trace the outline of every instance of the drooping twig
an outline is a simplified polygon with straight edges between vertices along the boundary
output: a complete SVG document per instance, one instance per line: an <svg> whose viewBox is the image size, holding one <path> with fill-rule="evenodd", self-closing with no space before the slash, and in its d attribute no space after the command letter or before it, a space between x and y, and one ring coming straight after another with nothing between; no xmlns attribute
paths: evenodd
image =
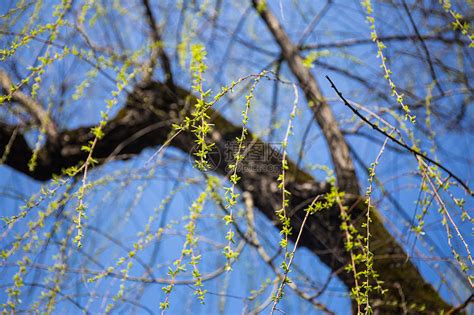
<svg viewBox="0 0 474 315"><path fill-rule="evenodd" d="M417 156L437 166L443 170L451 177L457 181L466 191L469 195L474 196L474 191L471 190L465 182L460 179L460 178L447 168L426 155L410 147L390 134L389 134L381 129L376 125L368 120L367 118L360 114L358 110L347 101L342 94L337 88L331 79L326 75L327 80L331 83L331 86L335 91L347 107L349 107L353 113L378 132L387 137L394 142L405 149Z"/></svg>
<svg viewBox="0 0 474 315"><path fill-rule="evenodd" d="M298 235L294 244L293 250L289 256L290 258L284 273L276 294L275 295L275 299L273 300L273 304L271 309L270 314L273 314L276 309L278 303L282 296L285 285L286 284L291 281L288 280L288 274L290 271L291 265L293 261L296 251L299 242L306 222L309 215L311 211L308 209L306 213L300 228ZM309 208L313 207L320 197L318 194L313 200ZM286 256L285 259L286 261Z"/></svg>

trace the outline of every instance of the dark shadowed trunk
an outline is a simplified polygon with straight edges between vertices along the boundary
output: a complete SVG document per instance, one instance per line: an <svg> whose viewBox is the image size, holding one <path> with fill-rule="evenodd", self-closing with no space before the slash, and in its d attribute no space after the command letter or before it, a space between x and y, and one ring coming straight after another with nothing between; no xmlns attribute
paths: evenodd
<svg viewBox="0 0 474 315"><path fill-rule="evenodd" d="M181 122L184 104L192 104L193 96L185 89L174 87L174 93L164 84L153 82L135 87L134 92L130 95L124 108L106 126L104 130L105 136L98 142L93 155L101 163L119 156L131 157L146 148L160 146L165 142L172 131L171 123ZM404 251L386 229L374 210L371 226L371 250L375 256L374 267L388 292L382 297L371 295L371 304L380 314L399 313L406 308L410 312L437 312L451 308L441 298L431 285L424 280L415 266L409 261L405 261ZM94 138L90 131L91 127L84 127L60 132L55 138L49 140L39 153L37 166L33 172L28 171L27 165L32 153L21 132L15 134L15 139L11 138L15 131L15 127L2 123L0 130L0 145L3 151L7 146L11 149L6 161L7 165L35 179L42 181L48 180L55 174L61 174L62 170L86 160L87 153L80 149ZM301 244L316 255L350 288L355 284L351 273L343 269L350 261L350 257L344 246L344 239L340 227L341 223L340 210L336 206L311 216L304 227ZM281 192L277 186L277 178L280 173L278 168L269 171L268 165L281 165L281 155L275 151L270 154L272 160L258 159L244 160L239 172L241 179L239 183L241 190L251 193L256 207L268 218L278 225L278 219L274 213L281 205ZM331 188L330 183L317 181L302 170L297 170L295 164L290 161L289 165L287 189L291 192L290 214L293 231L291 237L294 241L305 214L303 210L316 196L329 192ZM234 125L216 112L210 111L211 121L215 124L211 136L216 145L216 149L223 154L229 148L228 144L240 135L241 127ZM354 225L360 226L359 218L365 218L366 207L363 196L353 192L352 188L345 193L344 203L351 215ZM194 144L194 135L183 131L170 144L191 155ZM252 148L252 155L264 154L256 148L269 145L250 135L245 145ZM228 171L226 161L222 158L215 171L222 175L226 175ZM318 273L318 270L307 270L308 273Z"/></svg>

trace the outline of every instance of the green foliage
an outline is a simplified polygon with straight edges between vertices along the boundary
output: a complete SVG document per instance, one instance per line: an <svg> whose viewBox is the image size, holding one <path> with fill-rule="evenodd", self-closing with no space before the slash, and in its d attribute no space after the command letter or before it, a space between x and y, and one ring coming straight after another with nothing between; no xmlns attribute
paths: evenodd
<svg viewBox="0 0 474 315"><path fill-rule="evenodd" d="M173 308L169 298L180 284L188 285L200 304L208 303L209 294L216 294L224 302L228 283L242 274L230 273L239 263L246 262L244 248L263 262L274 275L260 282L253 279L247 297L238 297L251 312L273 303L272 313L283 298L291 298L285 287L319 309L317 298L325 289L310 296L305 289L312 281L293 264L307 218L339 210L345 250L351 258L346 270L356 282L350 293L362 313L372 313L373 296L381 297L385 292L379 274L386 270L375 270L376 256L371 232L383 225L375 217L378 188L382 196L388 194L377 168L387 141L383 145L375 161L368 167L368 184L361 216L355 217L351 209L344 206L346 198L354 198L338 189L338 184L330 166L307 165L309 158L302 156L309 143L291 138L294 127L303 130L297 117L298 89L294 84L295 97L289 117L280 117L280 103L287 105L286 89L274 103L277 121L270 127L277 129L284 125L280 171L272 172L269 185L277 205L274 209L280 235L275 244L259 243L253 222L243 226L242 218L254 211L245 196L252 193L238 190L246 184L245 171L248 150L260 137L269 133L259 124L265 119L268 90L255 91L264 78L274 81L277 96L277 85L289 83L281 79L290 72L284 67L274 72L257 70L226 85L213 87L215 94L204 86L215 86L218 80L209 56L215 55L215 45L194 44L206 40L207 25L211 31L211 42L229 31L219 12L219 1L177 1L173 8L181 12L179 35L174 42L149 40L145 37L125 43L123 49L98 42L88 32L109 32L107 25L111 16L128 16L131 24L136 23L141 10L130 12L126 1L114 0L109 3L87 0L77 3L65 0L50 8L42 1L22 1L16 2L3 17L7 22L2 32L20 21L22 12L29 13L18 33L8 34L13 40L0 49L0 60L7 65L23 66L23 53L36 43L43 45L32 64L18 73L25 76L4 90L0 103L10 124L10 116L19 121L0 158L0 164L8 162L17 137L25 135L33 150L26 166L30 172L41 172L43 158L41 150L49 137L47 128L50 121L36 120L30 112L19 111L13 95L21 90L32 100L44 104L46 113L57 121L59 132L71 122L60 112L72 103L72 114L83 113L80 106L97 96L97 89L107 86L101 81L105 76L112 84L103 101L99 121L90 128L90 134L76 149L82 151L85 160L64 169L32 196L20 196L22 206L10 216L1 216L5 228L1 233L0 239L7 238L0 254L5 268L11 268L10 283L6 284L3 313L33 312L49 314L63 311L59 303L74 301L75 296L63 294L73 273L88 290L90 298L81 310L89 313L91 303L106 285L108 290L101 305L101 312L113 313L129 301L140 288L151 283L162 285L159 306L163 312ZM166 149L181 134L192 135L195 142L194 166L201 178L185 178L168 171L166 162L175 162L173 157L132 170L126 167L116 172L107 168L97 169L98 177L90 176L92 168L105 162L97 158L97 144L116 135L111 121L125 97L133 94L128 87L163 78L154 74L154 51L165 50L191 77L192 94L174 120L166 141L152 157ZM380 129L419 153L429 149L424 140L429 139L431 154L437 157L437 136L446 132L438 127L441 110L444 116L443 96L456 98L469 87L466 73L440 61L436 65L438 72L448 69L442 79L452 85L446 95L436 95L434 82L419 88L408 79L396 83L387 57L392 54L377 33L372 1L364 0L363 4L384 77L398 108L370 107L374 103L371 82L349 69L347 77L366 84L367 90L356 91L355 96L367 92L367 104L359 106ZM466 224L474 222L469 213L469 198L458 195L458 185L438 168L417 158L418 169L411 174L419 181L420 195L416 202L415 223L408 228L420 240L429 232L427 216L434 209L445 232L452 256L472 286L472 257L468 241L456 221ZM209 156L216 148L216 139L227 130L215 132L214 118L221 109L215 105L238 106L239 117L234 117L240 127L230 126L237 147L228 166L228 174L219 180L205 172L211 169ZM137 224L137 235L127 235L118 241L90 221L117 205L121 194L128 196L126 210L118 215L117 232L130 222ZM344 58L355 65L366 65L357 55L339 47L347 43L338 39L330 49L317 48L304 56L303 65L308 68L322 67L328 57ZM320 183L324 192L304 208L296 206L289 186L306 189L307 181L313 181L313 170L323 170L328 177ZM166 242L166 237L183 238L179 254L169 263L165 252L155 265L143 263L147 248ZM62 91L47 76L52 69L72 61L88 66L70 87L68 78L60 82ZM440 0L447 17L452 18L452 30L467 37L472 48L473 38L468 18L455 11L450 1ZM141 199L154 190L168 189L154 183L166 176L175 176L176 186L147 213ZM183 209L172 209L173 216L180 210L179 217L160 223L174 197L186 200L190 185L196 185L200 193ZM251 24L250 39L233 33L232 40L267 54L266 49L258 46L261 35ZM107 248L95 247L95 232L121 250L116 256ZM340 120L341 131L358 133L360 126L354 120ZM225 279L219 292L213 292L205 282L222 274ZM215 251L217 269L210 273L204 263L208 258L206 250ZM58 141L66 146L57 154L67 156L72 133L66 132ZM88 262L75 269L70 259L85 256L95 265L90 270ZM257 13L264 15L274 4L263 1L255 1ZM290 161L291 147L302 142L298 164ZM39 293L26 305L27 290L36 285ZM451 45L451 40L433 28L427 38L438 36ZM43 265L38 262L40 254L52 252L56 253ZM423 303L406 304L407 310L425 311ZM146 214L146 220L130 221L135 211ZM309 99L306 105L317 114L318 101ZM304 222L296 222L293 211L304 213ZM206 229L213 229L217 239L206 239ZM162 117L161 107L145 108ZM176 85L185 86L185 79L174 76ZM131 140L141 139L145 128L132 136ZM28 284L29 278L41 273L40 280ZM277 248L275 256L266 254L265 247L272 249ZM286 25L283 2L281 6L282 25ZM306 173L303 180L295 174L300 170ZM134 275L141 267L146 271L141 276ZM399 307L399 299L387 302ZM423 94L424 102L412 94ZM110 259L102 266L102 255ZM257 96L263 107L255 106ZM249 128L255 127L257 133L251 134ZM325 31L324 35L331 36L332 30ZM292 249L290 237L296 240ZM267 292L269 298L259 300ZM226 62L234 59L226 55ZM466 85L455 85L464 80Z"/></svg>
<svg viewBox="0 0 474 315"><path fill-rule="evenodd" d="M169 308L169 298L175 285L177 275L187 270L186 267L185 258L189 259L188 263L192 268L192 273L194 280L194 293L197 297L200 303L204 303L205 297L207 290L203 290L202 276L198 268L198 264L202 256L196 253L196 247L198 243L198 239L196 236L196 222L200 217L203 210L204 204L209 195L215 188L218 183L218 179L211 176L208 179L206 190L202 192L192 204L190 208L190 214L188 223L184 226L187 232L186 236L186 240L182 248L180 257L173 262L174 268L169 267L168 274L170 277L170 281L168 286L162 287L165 297L164 301L160 303L160 307L163 311Z"/></svg>
<svg viewBox="0 0 474 315"><path fill-rule="evenodd" d="M470 41L469 47L474 49L474 34L472 34L470 30L471 26L468 20L463 17L463 15L458 12L455 11L450 0L439 0L439 3L442 4L444 10L451 15L454 20L452 23L452 27L455 31L459 30L464 35L468 37Z"/></svg>
<svg viewBox="0 0 474 315"><path fill-rule="evenodd" d="M191 131L195 134L196 138L195 142L197 143L198 149L196 153L193 154L199 158L194 161L197 168L203 171L209 169L210 165L206 158L208 153L213 149L215 143L207 143L206 136L210 133L212 125L208 122L210 118L207 111L210 106L206 103L206 99L210 94L210 90L204 91L203 88L203 74L206 69L205 61L206 55L205 47L200 44L195 44L191 46L191 68L190 68L193 81L192 89L196 92L198 96L196 102L192 115L193 119L196 123L192 124Z"/></svg>
<svg viewBox="0 0 474 315"><path fill-rule="evenodd" d="M247 126L249 118L249 112L251 103L254 96L254 92L261 78L267 74L266 70L255 77L254 81L246 97L245 108L242 112L242 129L240 137L236 137L237 150L234 154L234 163L227 165L231 174L229 178L231 185L230 187L224 187L225 193L224 197L226 202L225 209L230 213L224 217L225 224L228 225L234 223L233 212L233 208L237 203L240 194L236 192L236 186L241 178L238 175L240 163L245 159L243 152L246 148L248 131ZM229 272L231 269L231 261L237 258L239 254L232 250L232 244L235 244L234 237L234 233L231 225L229 229L226 235L226 240L228 241L228 245L224 248L223 252L227 262L225 268Z"/></svg>
<svg viewBox="0 0 474 315"><path fill-rule="evenodd" d="M373 13L373 9L371 0L364 0L360 2L365 9L367 15L366 19L370 26L371 32L371 37L372 41L376 43L378 51L376 57L381 59L381 63L380 67L384 70L384 77L387 81L389 85L391 90L392 96L396 98L397 103L401 106L405 114L405 119L409 119L414 125L416 118L416 116L412 114L409 106L405 104L404 99L404 94L399 92L395 84L392 79L392 72L389 67L387 63L387 59L385 56L383 51L387 48L383 42L379 38L376 30L375 23L375 19Z"/></svg>

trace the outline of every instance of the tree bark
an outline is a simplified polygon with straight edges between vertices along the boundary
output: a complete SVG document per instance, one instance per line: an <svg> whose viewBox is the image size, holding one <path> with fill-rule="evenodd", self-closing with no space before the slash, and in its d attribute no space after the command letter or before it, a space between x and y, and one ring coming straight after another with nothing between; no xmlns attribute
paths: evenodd
<svg viewBox="0 0 474 315"><path fill-rule="evenodd" d="M352 160L349 153L349 148L334 115L322 93L320 87L308 68L304 66L302 57L300 56L298 47L294 45L277 19L267 7L264 0L252 0L254 6L262 19L272 34L276 42L280 47L283 58L288 64L291 71L298 81L305 94L308 104L313 112L316 121L320 127L328 145L332 160L339 188L347 192L355 194L359 194L360 190L359 185Z"/></svg>
<svg viewBox="0 0 474 315"><path fill-rule="evenodd" d="M130 157L139 153L145 148L163 145L172 129L172 123L177 123L181 121L182 110L186 104L193 104L194 98L188 90L175 86L171 89L165 84L154 82L138 84L127 98L126 106L106 126L104 130L105 136L98 142L93 155L100 163L104 163L117 156ZM375 295L371 296L371 302L375 311L382 314L391 313L401 313L404 308L413 313L422 312L431 313L450 309L431 285L423 279L416 267L410 261L406 262L403 249L385 228L378 214L374 211L371 226L371 249L375 256L374 267L388 292L382 297ZM37 167L32 171L27 170L32 151L20 131L14 138L16 126L0 123L0 156L8 145L10 151L4 163L36 180L46 181L56 174L61 174L62 170L85 161L88 154L80 149L94 138L90 131L92 126L59 132L58 136L48 140L38 155ZM239 170L239 185L241 190L251 193L256 207L268 218L278 225L279 221L275 214L275 210L281 207L281 192L277 186L277 179L281 170L277 168L268 169L268 165L281 165L281 154L272 149L263 153L259 148L270 148L270 146L254 136L249 135L246 145L252 148L252 159L244 159ZM354 285L352 273L345 272L344 268L350 261L350 257L344 246L344 238L340 228L341 222L339 209L335 207L318 213L309 218L304 228L300 244L314 253L350 288ZM331 185L326 182L318 182L312 176L297 168L293 162L289 160L288 181L286 187L291 193L290 210L293 232L291 239L295 238L305 214L303 210L316 196L331 191ZM224 155L227 151L236 149L229 145L241 133L241 127L234 125L216 112L209 110L214 127L211 136L217 151ZM344 205L349 209L355 225L360 226L359 219L365 216L366 207L363 197L350 190L345 193ZM194 134L182 131L170 144L191 156L194 152ZM221 159L220 163L216 163L216 172L223 175L228 173L227 160ZM308 273L317 273L319 270L308 270ZM227 153L233 156L233 151Z"/></svg>

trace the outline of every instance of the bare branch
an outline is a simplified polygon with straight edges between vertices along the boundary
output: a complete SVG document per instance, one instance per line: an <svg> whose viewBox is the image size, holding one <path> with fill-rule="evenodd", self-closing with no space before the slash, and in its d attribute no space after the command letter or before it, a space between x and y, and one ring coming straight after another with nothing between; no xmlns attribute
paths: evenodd
<svg viewBox="0 0 474 315"><path fill-rule="evenodd" d="M336 87L331 79L327 75L326 77L331 84L331 86L335 91L347 107L349 107L353 112L356 115L371 127L378 132L386 137L390 138L394 142L408 151L412 153L416 156L421 158L437 166L443 170L464 188L466 192L472 196L474 196L474 191L469 188L467 184L451 171L447 168L426 155L410 147L396 138L392 135L387 133L371 122L366 118L354 107L346 100L342 94Z"/></svg>
<svg viewBox="0 0 474 315"><path fill-rule="evenodd" d="M166 80L167 83L173 86L173 77L171 65L169 58L166 53L163 47L162 40L159 28L154 17L152 9L148 0L142 0L143 5L145 6L145 10L147 21L151 29L152 33L152 38L154 42L154 45L158 45L157 47L153 47L153 51L150 60L150 66L151 70L148 75L151 77L151 74L156 63L156 58L159 58L161 62ZM146 80L150 78L146 78Z"/></svg>

